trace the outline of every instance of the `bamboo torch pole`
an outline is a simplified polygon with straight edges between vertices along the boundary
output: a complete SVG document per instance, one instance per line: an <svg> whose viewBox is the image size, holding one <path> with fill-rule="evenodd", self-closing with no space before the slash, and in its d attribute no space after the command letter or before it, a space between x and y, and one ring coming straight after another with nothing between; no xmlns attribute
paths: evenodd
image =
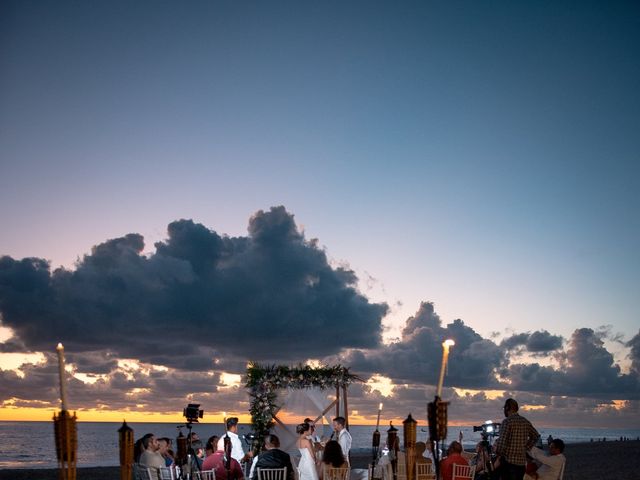
<svg viewBox="0 0 640 480"><path fill-rule="evenodd" d="M77 446L77 429L76 422L77 418L75 412L72 417L67 410L64 358L64 347L60 342L57 347L61 403L61 410L57 416L54 412L54 427L56 451L59 466L58 475L59 480L76 480Z"/></svg>

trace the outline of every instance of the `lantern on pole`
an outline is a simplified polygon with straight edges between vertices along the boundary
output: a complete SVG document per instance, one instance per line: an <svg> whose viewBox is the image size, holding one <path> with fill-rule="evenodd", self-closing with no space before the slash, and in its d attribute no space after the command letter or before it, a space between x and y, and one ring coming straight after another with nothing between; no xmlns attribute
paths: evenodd
<svg viewBox="0 0 640 480"><path fill-rule="evenodd" d="M417 435L417 422L413 419L410 413L407 418L403 422L404 445L406 464L407 480L414 480L415 476L416 441Z"/></svg>
<svg viewBox="0 0 640 480"><path fill-rule="evenodd" d="M120 467L120 480L130 480L134 461L134 430L128 426L124 420L122 426L118 429L119 439Z"/></svg>
<svg viewBox="0 0 640 480"><path fill-rule="evenodd" d="M427 408L427 415L429 427L430 440L431 449L433 453L436 472L436 476L440 476L439 465L440 461L439 446L446 438L447 434L447 411L449 402L444 402L441 398L444 378L447 365L450 347L455 346L455 341L448 339L443 342L443 354L440 374L436 394L433 402L428 403Z"/></svg>
<svg viewBox="0 0 640 480"><path fill-rule="evenodd" d="M60 480L76 480L77 450L77 418L75 412L72 417L67 410L64 358L64 347L60 342L57 347L60 387L61 409L59 414L53 416L56 453L59 466L59 472L58 476Z"/></svg>
<svg viewBox="0 0 640 480"><path fill-rule="evenodd" d="M382 408L383 404L380 402L378 411L376 427L375 431L373 433L372 444L373 468L376 465L379 452L380 440L380 436L379 425Z"/></svg>

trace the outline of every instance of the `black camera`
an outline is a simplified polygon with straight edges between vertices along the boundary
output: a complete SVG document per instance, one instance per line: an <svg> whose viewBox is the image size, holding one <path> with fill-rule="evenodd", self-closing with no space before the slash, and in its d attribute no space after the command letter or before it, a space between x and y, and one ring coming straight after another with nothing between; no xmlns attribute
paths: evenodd
<svg viewBox="0 0 640 480"><path fill-rule="evenodd" d="M198 422L198 418L203 418L204 411L199 408L201 404L188 404L188 406L184 409L183 414L186 418L188 423Z"/></svg>
<svg viewBox="0 0 640 480"><path fill-rule="evenodd" d="M483 438L490 437L498 436L499 434L500 424L490 421L488 421L483 424L479 426L474 426L473 429L474 432L482 432L481 434Z"/></svg>

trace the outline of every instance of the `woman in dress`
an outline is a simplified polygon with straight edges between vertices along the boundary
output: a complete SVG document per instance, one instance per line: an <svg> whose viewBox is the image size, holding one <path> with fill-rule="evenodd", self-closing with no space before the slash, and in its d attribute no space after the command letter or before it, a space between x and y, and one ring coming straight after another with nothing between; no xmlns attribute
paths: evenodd
<svg viewBox="0 0 640 480"><path fill-rule="evenodd" d="M313 447L310 441L307 437L309 435L310 427L308 423L302 423L296 427L296 433L298 434L298 438L296 444L300 452L301 456L298 468L299 480L318 480L318 474L317 472L314 454Z"/></svg>
<svg viewBox="0 0 640 480"><path fill-rule="evenodd" d="M340 444L336 440L331 440L326 443L323 453L322 460L320 467L320 479L326 478L325 471L329 468L341 468L349 466L344 457Z"/></svg>

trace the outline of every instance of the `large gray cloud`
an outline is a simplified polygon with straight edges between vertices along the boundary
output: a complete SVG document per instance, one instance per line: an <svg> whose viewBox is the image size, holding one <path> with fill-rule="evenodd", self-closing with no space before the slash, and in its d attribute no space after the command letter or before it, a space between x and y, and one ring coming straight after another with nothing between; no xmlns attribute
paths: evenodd
<svg viewBox="0 0 640 480"><path fill-rule="evenodd" d="M562 395L588 396L602 398L612 394L619 399L636 399L640 392L640 377L637 370L640 334L630 341L632 364L632 374L623 374L610 352L606 349L599 333L587 328L576 330L568 343L566 351L562 351L562 337L543 331L512 334L498 345L484 338L459 319L444 326L432 303L422 303L416 315L408 318L399 341L370 350L351 350L327 361L341 361L366 374L380 374L390 377L397 383L436 384L439 372L442 353L442 341L447 338L453 338L456 344L451 350L445 385L476 389L504 389ZM511 354L514 349L522 353L545 354L556 352L547 358L553 361L548 365L537 363L513 363Z"/></svg>
<svg viewBox="0 0 640 480"><path fill-rule="evenodd" d="M545 331L516 333L497 344L458 319L444 326L432 303L422 303L415 315L407 319L399 340L387 345L380 344L381 322L388 306L371 303L357 291L355 273L343 268L332 268L315 240L306 240L291 215L281 206L258 212L250 219L247 237L227 237L186 219L169 224L167 240L155 244L155 253L143 256L144 242L140 235L131 234L99 244L71 270L59 269L52 273L45 259L0 257L0 318L16 335L0 345L0 352L53 351L58 340L66 343L68 360L78 372L93 378L92 384L70 378L70 396L78 405L127 409L135 404L154 411L174 411L192 397L211 410L211 405L235 405L239 412L246 411L247 396L242 388L220 389L220 372L243 373L248 359L292 363L315 357L329 363L342 362L364 378L377 373L391 377L396 386L393 402L386 404L400 416L431 399L439 372L443 339L454 338L445 386L506 390L524 401L568 414L578 404L594 411L603 408L603 398L628 399L628 404L607 406L608 418L621 419L626 412L637 411L640 373L640 332L625 345L630 349L631 371L624 375L603 342L607 332L578 329L563 347L563 338ZM57 404L57 371L54 353L47 353L43 364L21 366L21 374L0 370L0 400L31 407ZM489 399L482 394L461 396L446 387L445 398L453 398L452 413L471 420L475 414L490 418L505 398ZM351 408L372 412L383 397L365 385L351 388ZM117 360L128 358L170 368L126 371ZM518 353L548 356L546 363L513 363ZM577 400L562 406L564 395Z"/></svg>
<svg viewBox="0 0 640 480"><path fill-rule="evenodd" d="M35 351L50 350L60 340L73 351L84 352L109 349L118 355L185 369L210 369L214 356L233 355L239 358L295 360L337 352L344 348L372 348L381 344L381 320L387 310L386 304L372 304L356 290L357 278L351 270L331 267L316 241L305 239L296 226L293 216L282 207L275 207L266 212L260 210L250 219L248 237L225 237L189 220L181 220L168 225L168 240L156 244L155 254L143 256L144 241L140 235L130 234L100 244L81 260L74 271L61 269L51 272L46 260L34 258L17 260L7 256L0 258L0 309L3 325L10 327L27 348ZM303 341L312 335L313 342Z"/></svg>
<svg viewBox="0 0 640 480"><path fill-rule="evenodd" d="M632 372L634 372L636 376L640 377L640 331L626 344L631 350L629 356L632 362L631 367Z"/></svg>
<svg viewBox="0 0 640 480"><path fill-rule="evenodd" d="M622 374L620 368L614 361L613 355L606 349L603 342L594 330L586 328L576 329L571 338L566 352L558 356L558 367L544 366L537 363L527 364L513 364L503 373L510 381L510 388L527 391L551 393L561 395L599 396L617 395L613 398L640 398L640 382L637 374Z"/></svg>
<svg viewBox="0 0 640 480"><path fill-rule="evenodd" d="M553 335L545 330L515 334L504 339L501 343L501 347L511 350L521 347L529 353L538 354L545 354L551 351L557 350L562 347L562 336Z"/></svg>
<svg viewBox="0 0 640 480"><path fill-rule="evenodd" d="M447 379L447 383L461 387L476 388L497 387L498 383L494 374L504 363L506 359L504 351L491 340L485 339L462 321L458 319L444 327L432 303L423 302L417 313L406 321L400 340L374 350L364 351L350 351L338 359L352 366L359 371L370 373L383 373L398 382L423 382L433 384L437 382L442 354L442 342L449 337L457 343L450 353Z"/></svg>

